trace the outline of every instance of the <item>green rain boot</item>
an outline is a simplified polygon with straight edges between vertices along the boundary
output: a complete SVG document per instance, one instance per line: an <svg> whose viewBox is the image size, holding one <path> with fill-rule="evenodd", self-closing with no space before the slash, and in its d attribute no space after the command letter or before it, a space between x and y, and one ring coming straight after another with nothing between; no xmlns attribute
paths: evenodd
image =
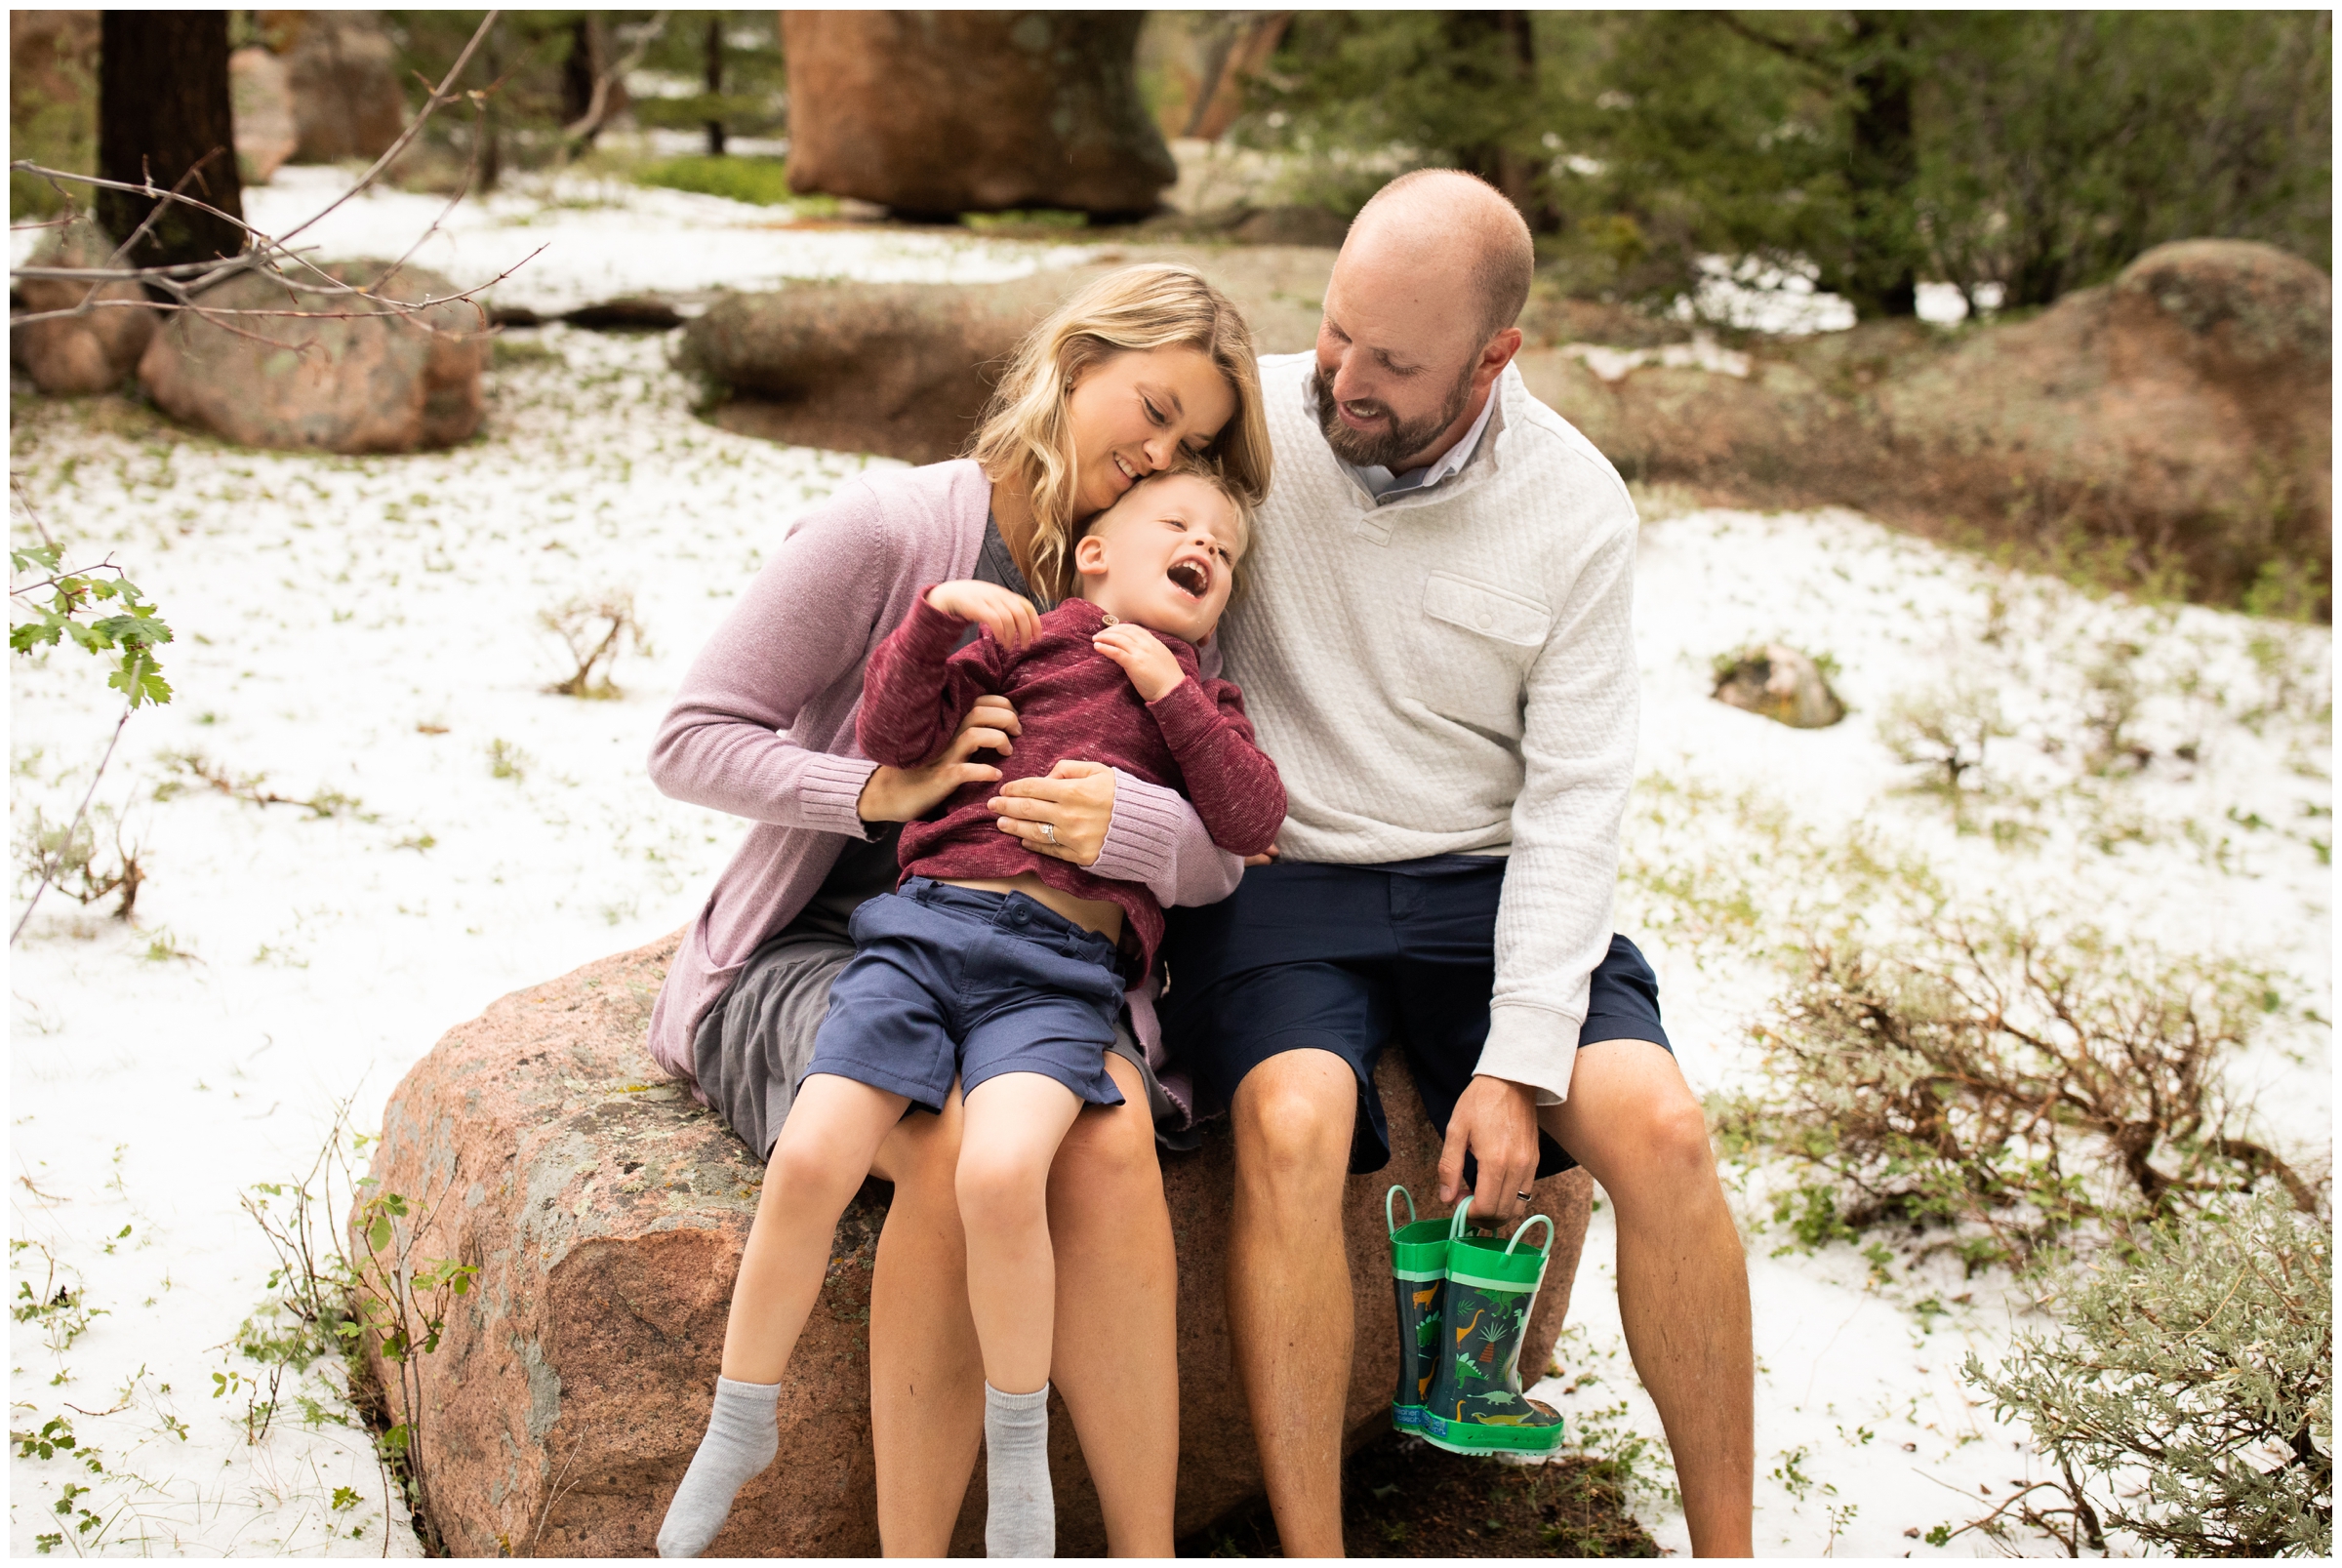
<svg viewBox="0 0 2342 1568"><path fill-rule="evenodd" d="M1449 1248L1449 1223L1436 1220L1418 1221L1410 1192L1395 1185L1386 1194L1386 1218L1392 1245L1399 1348L1398 1382L1393 1404L1393 1427L1406 1432L1420 1429L1423 1405L1433 1381L1440 1335L1441 1306ZM1408 1203L1410 1220L1402 1228L1394 1220L1393 1201L1402 1198Z"/></svg>
<svg viewBox="0 0 2342 1568"><path fill-rule="evenodd" d="M1450 1219L1443 1314L1433 1380L1415 1429L1434 1446L1466 1455L1505 1451L1547 1456L1558 1446L1563 1434L1562 1416L1523 1396L1518 1366L1522 1340L1552 1245L1553 1222L1541 1214L1523 1222L1501 1249L1495 1236L1473 1236L1463 1231L1471 1200L1467 1197ZM1530 1225L1546 1226L1545 1247L1533 1252L1517 1251Z"/></svg>

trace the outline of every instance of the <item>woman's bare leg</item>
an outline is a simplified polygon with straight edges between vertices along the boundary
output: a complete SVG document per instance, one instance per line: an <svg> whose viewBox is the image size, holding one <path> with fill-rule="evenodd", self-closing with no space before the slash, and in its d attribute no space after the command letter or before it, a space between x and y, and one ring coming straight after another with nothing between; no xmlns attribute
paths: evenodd
<svg viewBox="0 0 2342 1568"><path fill-rule="evenodd" d="M965 1251L954 1187L963 1111L956 1084L940 1115L906 1115L881 1146L872 1173L896 1186L873 1266L870 1328L872 1431L876 1457L878 1525L882 1549L890 1556L946 1556L981 1445L984 1409L982 1365L965 1285Z"/></svg>
<svg viewBox="0 0 2342 1568"><path fill-rule="evenodd" d="M1110 1553L1119 1556L1171 1556L1179 1443L1176 1340L1177 1261L1152 1127L1138 1068L1110 1053L1106 1063L1126 1100L1120 1107L1086 1106L1060 1146L1049 1185L1049 1219L1057 1259L1057 1327L1051 1378L1069 1409L1099 1496Z"/></svg>

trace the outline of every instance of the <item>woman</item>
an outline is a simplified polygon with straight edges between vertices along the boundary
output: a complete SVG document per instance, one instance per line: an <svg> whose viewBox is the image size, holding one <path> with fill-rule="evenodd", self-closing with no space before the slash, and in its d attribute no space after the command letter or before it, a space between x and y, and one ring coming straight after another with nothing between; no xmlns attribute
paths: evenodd
<svg viewBox="0 0 2342 1568"><path fill-rule="evenodd" d="M1196 272L1142 265L1095 281L1024 340L965 460L862 477L797 522L694 665L652 748L651 775L664 792L756 822L672 963L652 1020L652 1054L698 1092L761 1158L769 1151L809 1057L832 978L852 951L844 926L856 904L895 885L895 831L968 782L999 778L975 752L1012 747L1018 724L1004 702L986 700L943 754L916 770L884 769L853 754L853 723L866 658L936 581L983 578L1047 605L1069 591L1070 548L1082 523L1186 449L1212 455L1256 501L1269 487L1270 451L1248 333L1235 309ZM1052 1168L1049 1223L1058 1247L1058 1338L1051 1373L1079 1433L1116 1554L1169 1555L1176 1461L1175 1261L1148 1107L1160 1099L1142 1042L1126 1038L1108 1062L1125 1104L1085 1109ZM954 1187L959 1106L955 1095L942 1116L909 1113L882 1146L873 1171L896 1186L877 1252L871 1312L872 1399L881 1543L890 1554L943 1555L979 1448L984 1403ZM1208 903L1232 890L1238 872L1178 794L1087 763L1064 762L1049 778L1013 782L995 804L1000 825L1037 851L1151 886L1164 903ZM1136 1027L1152 1036L1151 1010L1141 1004Z"/></svg>

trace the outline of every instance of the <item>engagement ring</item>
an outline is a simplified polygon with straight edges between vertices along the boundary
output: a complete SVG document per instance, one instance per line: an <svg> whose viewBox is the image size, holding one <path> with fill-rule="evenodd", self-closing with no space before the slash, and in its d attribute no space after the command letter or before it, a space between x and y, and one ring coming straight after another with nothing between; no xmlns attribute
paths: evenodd
<svg viewBox="0 0 2342 1568"><path fill-rule="evenodd" d="M1039 830L1045 838L1047 842L1054 846L1059 844L1053 824L1044 822L1038 824Z"/></svg>

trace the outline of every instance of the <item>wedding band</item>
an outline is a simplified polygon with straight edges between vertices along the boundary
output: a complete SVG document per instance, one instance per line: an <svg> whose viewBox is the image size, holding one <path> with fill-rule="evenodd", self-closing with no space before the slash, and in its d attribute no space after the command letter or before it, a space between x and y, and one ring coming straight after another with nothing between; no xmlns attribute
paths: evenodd
<svg viewBox="0 0 2342 1568"><path fill-rule="evenodd" d="M1516 1193L1516 1197L1520 1200L1526 1201L1530 1199L1532 1195L1530 1191L1523 1190Z"/></svg>
<svg viewBox="0 0 2342 1568"><path fill-rule="evenodd" d="M1039 830L1049 844L1054 846L1059 844L1053 823L1043 822L1038 824Z"/></svg>

